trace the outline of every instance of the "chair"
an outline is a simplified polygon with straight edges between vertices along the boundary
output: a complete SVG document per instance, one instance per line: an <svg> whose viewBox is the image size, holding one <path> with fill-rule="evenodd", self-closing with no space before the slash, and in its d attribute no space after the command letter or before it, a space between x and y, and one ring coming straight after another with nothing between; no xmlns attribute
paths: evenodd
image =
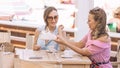
<svg viewBox="0 0 120 68"><path fill-rule="evenodd" d="M1 33L0 31L0 43L7 42L11 43L9 42L11 42L10 39L11 41L10 37L11 33L6 31L2 31Z"/></svg>
<svg viewBox="0 0 120 68"><path fill-rule="evenodd" d="M34 41L34 35L32 34L27 34L26 37L26 49L31 49L32 50L33 49Z"/></svg>
<svg viewBox="0 0 120 68"><path fill-rule="evenodd" d="M120 68L120 40L118 40L118 42L117 51L111 51L111 57L116 57L118 59L115 61L111 61L111 62L113 66L113 68Z"/></svg>
<svg viewBox="0 0 120 68"><path fill-rule="evenodd" d="M7 31L1 31L0 34L0 50L1 50L5 52L14 52L14 47L11 43L11 38L10 40L11 33Z"/></svg>
<svg viewBox="0 0 120 68"><path fill-rule="evenodd" d="M13 52L14 47L12 46L10 37L11 35L11 33L6 31L0 31L0 50L1 48L0 55L0 68L13 68L13 67L14 53L9 53L12 52Z"/></svg>

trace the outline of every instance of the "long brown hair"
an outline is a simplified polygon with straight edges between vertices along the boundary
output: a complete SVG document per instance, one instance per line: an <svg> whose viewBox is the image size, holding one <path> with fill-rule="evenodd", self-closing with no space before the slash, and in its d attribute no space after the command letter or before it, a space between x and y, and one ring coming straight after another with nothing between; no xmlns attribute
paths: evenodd
<svg viewBox="0 0 120 68"><path fill-rule="evenodd" d="M90 10L89 14L90 14L94 15L94 19L97 24L95 28L91 33L92 38L95 39L96 39L104 35L108 35L106 29L106 18L107 20L106 14L104 10L98 7L95 8L91 10Z"/></svg>
<svg viewBox="0 0 120 68"><path fill-rule="evenodd" d="M48 25L48 21L47 20L48 16L50 13L51 12L54 10L56 11L58 10L54 7L47 7L44 12L44 16L43 17L47 27Z"/></svg>

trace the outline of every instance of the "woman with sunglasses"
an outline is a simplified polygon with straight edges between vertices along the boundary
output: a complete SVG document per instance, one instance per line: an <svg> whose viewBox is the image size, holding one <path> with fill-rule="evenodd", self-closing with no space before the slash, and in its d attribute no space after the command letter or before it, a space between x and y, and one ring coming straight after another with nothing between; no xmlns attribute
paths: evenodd
<svg viewBox="0 0 120 68"><path fill-rule="evenodd" d="M45 50L49 50L50 47L54 48L55 50L59 50L60 49L58 45L55 41L51 40L44 40L40 38L41 32L42 31L49 32L55 35L59 34L58 33L57 26L56 25L58 21L58 13L56 8L54 7L47 7L44 12L44 16L43 17L46 25L41 27L36 30L35 37L35 44L33 48L35 50L41 50L39 49Z"/></svg>
<svg viewBox="0 0 120 68"><path fill-rule="evenodd" d="M72 41L71 41L67 39L62 36L62 32L64 27L62 25L58 27L59 31L59 35L58 33L57 38L55 41L58 43L63 44L63 45L68 47L80 54L86 56L88 56L92 62L91 67L89 68L112 68L112 66L110 62L110 53L111 49L110 38L106 30L106 14L104 10L100 8L96 7L97 8L94 8L89 11L88 20L88 25L90 29L90 30L83 38L83 39L78 42Z"/></svg>

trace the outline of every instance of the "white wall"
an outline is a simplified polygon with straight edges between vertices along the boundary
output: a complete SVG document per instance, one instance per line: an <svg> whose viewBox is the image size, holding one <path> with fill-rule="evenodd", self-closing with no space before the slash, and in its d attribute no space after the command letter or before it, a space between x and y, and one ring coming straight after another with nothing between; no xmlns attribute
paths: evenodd
<svg viewBox="0 0 120 68"><path fill-rule="evenodd" d="M88 31L89 30L88 25L87 23L89 10L94 7L94 1L92 0L76 0L76 8L78 8L78 11L76 12L75 25L77 29L77 31L75 33L75 41L78 41L83 38L81 37L85 37L84 36Z"/></svg>

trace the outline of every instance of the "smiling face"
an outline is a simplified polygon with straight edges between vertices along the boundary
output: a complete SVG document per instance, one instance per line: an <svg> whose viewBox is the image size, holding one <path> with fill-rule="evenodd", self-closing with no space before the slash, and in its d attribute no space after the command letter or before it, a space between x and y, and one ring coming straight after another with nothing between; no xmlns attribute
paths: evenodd
<svg viewBox="0 0 120 68"><path fill-rule="evenodd" d="M90 14L89 13L88 20L88 24L90 29L93 30L95 29L97 23L96 23L94 19L94 15Z"/></svg>
<svg viewBox="0 0 120 68"><path fill-rule="evenodd" d="M52 10L49 14L47 18L47 20L48 26L53 27L55 27L58 21L58 14L56 10Z"/></svg>

